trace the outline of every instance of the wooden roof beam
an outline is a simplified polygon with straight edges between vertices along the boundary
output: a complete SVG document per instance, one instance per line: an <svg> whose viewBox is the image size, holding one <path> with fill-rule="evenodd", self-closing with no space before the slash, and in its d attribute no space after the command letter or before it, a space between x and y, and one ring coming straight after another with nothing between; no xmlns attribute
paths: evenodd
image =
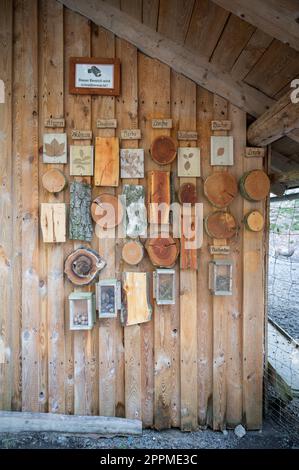
<svg viewBox="0 0 299 470"><path fill-rule="evenodd" d="M58 0L64 5L70 9L83 15L98 25L107 29L119 37L136 46L140 51L153 58L157 59L171 67L175 71L184 75L202 87L225 98L243 110L256 117L264 113L275 102L263 93L244 83L236 81L229 74L218 69L216 65L210 63L203 57L188 50L183 46L165 37L129 15L100 0Z"/></svg>
<svg viewBox="0 0 299 470"><path fill-rule="evenodd" d="M255 26L271 36L289 45L299 52L299 7L298 0L286 0L282 2L281 0L221 0L213 0L214 3L236 15L242 19Z"/></svg>

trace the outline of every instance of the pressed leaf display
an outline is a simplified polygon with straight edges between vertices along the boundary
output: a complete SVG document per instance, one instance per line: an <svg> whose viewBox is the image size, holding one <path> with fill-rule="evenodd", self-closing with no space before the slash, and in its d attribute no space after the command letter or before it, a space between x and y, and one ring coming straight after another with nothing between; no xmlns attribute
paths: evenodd
<svg viewBox="0 0 299 470"><path fill-rule="evenodd" d="M229 166L233 165L234 161L233 146L233 136L211 136L211 165L220 166Z"/></svg>
<svg viewBox="0 0 299 470"><path fill-rule="evenodd" d="M200 168L200 149L197 147L178 147L178 177L199 177L201 173Z"/></svg>
<svg viewBox="0 0 299 470"><path fill-rule="evenodd" d="M93 146L85 146L74 145L70 147L70 175L75 176L93 176Z"/></svg>
<svg viewBox="0 0 299 470"><path fill-rule="evenodd" d="M43 163L52 163L63 164L67 163L67 141L65 133L56 134L52 133L44 134L43 151Z"/></svg>

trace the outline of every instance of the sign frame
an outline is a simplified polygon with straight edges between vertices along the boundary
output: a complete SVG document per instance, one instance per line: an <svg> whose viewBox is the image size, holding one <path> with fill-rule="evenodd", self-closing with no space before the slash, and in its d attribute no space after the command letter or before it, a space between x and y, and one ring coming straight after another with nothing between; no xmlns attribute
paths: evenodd
<svg viewBox="0 0 299 470"><path fill-rule="evenodd" d="M103 58L87 57L71 57L69 65L70 65L69 82L69 90L70 94L96 95L117 96L120 94L120 61L118 58L112 59ZM113 65L113 88L87 87L76 87L76 67L78 64L87 65Z"/></svg>

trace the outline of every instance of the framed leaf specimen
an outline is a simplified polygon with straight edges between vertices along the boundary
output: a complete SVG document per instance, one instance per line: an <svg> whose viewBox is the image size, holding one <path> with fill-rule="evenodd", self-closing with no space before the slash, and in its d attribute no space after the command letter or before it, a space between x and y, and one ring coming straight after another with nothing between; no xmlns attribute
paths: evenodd
<svg viewBox="0 0 299 470"><path fill-rule="evenodd" d="M178 147L178 177L199 177L201 173L200 170L200 149L197 147Z"/></svg>
<svg viewBox="0 0 299 470"><path fill-rule="evenodd" d="M43 163L66 164L67 162L67 138L66 133L48 133L44 134L43 141Z"/></svg>
<svg viewBox="0 0 299 470"><path fill-rule="evenodd" d="M75 176L93 176L94 169L93 160L93 146L87 145L70 145L70 175Z"/></svg>
<svg viewBox="0 0 299 470"><path fill-rule="evenodd" d="M211 136L211 165L214 166L218 165L221 166L232 166L234 163L233 136Z"/></svg>
<svg viewBox="0 0 299 470"><path fill-rule="evenodd" d="M120 149L121 167L121 178L144 178L144 149Z"/></svg>

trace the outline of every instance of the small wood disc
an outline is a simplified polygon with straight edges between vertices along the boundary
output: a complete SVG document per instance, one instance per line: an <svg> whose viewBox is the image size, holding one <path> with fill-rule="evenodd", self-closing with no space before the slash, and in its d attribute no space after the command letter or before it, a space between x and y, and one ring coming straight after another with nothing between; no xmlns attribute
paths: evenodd
<svg viewBox="0 0 299 470"><path fill-rule="evenodd" d="M204 185L204 193L207 198L212 205L218 208L224 208L228 206L234 199L238 192L238 187L237 182L234 176L227 172L214 172L205 180Z"/></svg>
<svg viewBox="0 0 299 470"><path fill-rule="evenodd" d="M144 251L143 247L141 243L135 240L131 240L127 242L123 245L122 252L122 257L125 262L130 265L136 265L141 262L142 258L143 260Z"/></svg>
<svg viewBox="0 0 299 470"><path fill-rule="evenodd" d="M59 170L55 168L48 170L42 177L42 182L43 186L48 192L53 193L57 193L62 191L65 187L67 183L67 181L65 175Z"/></svg>
<svg viewBox="0 0 299 470"><path fill-rule="evenodd" d="M157 137L156 137L152 143L151 148L151 155L154 161L161 165L166 165L170 163L175 159L176 155L176 142L169 136L162 135Z"/></svg>
<svg viewBox="0 0 299 470"><path fill-rule="evenodd" d="M213 238L218 239L227 239L231 238L236 235L238 227L235 219L231 213L223 211L215 211L207 216L205 220L205 228L208 235Z"/></svg>
<svg viewBox="0 0 299 470"><path fill-rule="evenodd" d="M264 171L257 169L258 170L253 170L244 174L241 179L239 184L241 193L244 198L250 201L260 201L266 198L269 193L270 189L270 179Z"/></svg>
<svg viewBox="0 0 299 470"><path fill-rule="evenodd" d="M94 221L101 227L106 229L113 228L118 225L121 221L123 217L123 207L118 198L111 194L103 193L94 200L91 205L91 215Z"/></svg>
<svg viewBox="0 0 299 470"><path fill-rule="evenodd" d="M174 265L178 256L179 252L179 242L166 234L161 233L159 236L147 240L145 246L148 253L150 259L153 265L159 267L170 267Z"/></svg>
<svg viewBox="0 0 299 470"><path fill-rule="evenodd" d="M186 203L195 204L197 201L197 193L196 186L192 183L187 182L181 185L178 192L178 198L180 203L182 204Z"/></svg>
<svg viewBox="0 0 299 470"><path fill-rule="evenodd" d="M259 211L255 210L250 212L245 216L244 221L246 228L251 231L255 232L259 232L263 230L264 224L264 217Z"/></svg>

